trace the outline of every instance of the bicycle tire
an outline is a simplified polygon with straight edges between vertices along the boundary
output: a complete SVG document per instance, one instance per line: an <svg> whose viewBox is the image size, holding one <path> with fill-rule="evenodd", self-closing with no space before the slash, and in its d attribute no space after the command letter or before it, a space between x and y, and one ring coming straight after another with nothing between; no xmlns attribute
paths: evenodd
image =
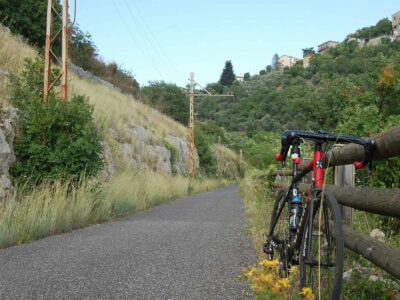
<svg viewBox="0 0 400 300"><path fill-rule="evenodd" d="M268 258L271 260L278 260L280 264L280 268L283 272L282 276L287 276L287 271L290 267L287 259L286 246L287 239L289 232L288 222L289 218L289 211L288 204L286 200L287 190L279 190L276 195L272 213L270 227L277 219L277 223L271 235L274 239L282 242L282 251L278 252L277 249L273 249L273 253ZM278 217L279 209L282 206L282 212Z"/></svg>
<svg viewBox="0 0 400 300"><path fill-rule="evenodd" d="M303 231L299 262L300 266L300 285L302 289L304 287L311 288L316 298L325 299L331 299L335 300L340 298L341 285L343 274L344 247L342 219L340 209L338 204L331 192L327 191L319 195L320 202L319 207L315 207L314 216L308 215L306 224L309 224L309 218L313 217L313 228L311 242L311 249L306 249L306 245L308 232L308 225ZM310 261L306 262L305 257L306 251L311 251ZM322 231L318 228L325 228L326 223L329 223L328 231L324 229ZM319 283L319 267L321 277ZM318 234L320 238L313 235ZM320 209L322 210L320 217ZM316 249L313 248L316 244Z"/></svg>

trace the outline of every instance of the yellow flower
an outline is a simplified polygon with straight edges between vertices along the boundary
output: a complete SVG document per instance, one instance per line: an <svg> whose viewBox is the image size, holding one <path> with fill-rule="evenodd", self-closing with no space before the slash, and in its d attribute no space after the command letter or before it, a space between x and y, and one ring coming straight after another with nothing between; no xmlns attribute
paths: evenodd
<svg viewBox="0 0 400 300"><path fill-rule="evenodd" d="M282 287L283 288L287 288L289 286L289 282L288 278L284 278L278 281L278 285Z"/></svg>
<svg viewBox="0 0 400 300"><path fill-rule="evenodd" d="M291 266L290 269L290 277L294 277L298 275L298 267L296 266Z"/></svg>
<svg viewBox="0 0 400 300"><path fill-rule="evenodd" d="M249 279L253 277L256 274L257 270L255 267L250 267L252 268L246 269L244 267L243 272L244 276Z"/></svg>
<svg viewBox="0 0 400 300"><path fill-rule="evenodd" d="M307 300L311 300L314 299L314 294L313 296L312 290L311 288L307 288L303 287L301 292L300 294L303 298Z"/></svg>
<svg viewBox="0 0 400 300"><path fill-rule="evenodd" d="M264 284L265 285L271 285L273 283L273 279L271 275L269 274L261 274L259 278L260 283Z"/></svg>
<svg viewBox="0 0 400 300"><path fill-rule="evenodd" d="M270 268L277 267L279 264L278 260L272 260L272 261L265 259L264 259L260 261L259 265L264 267L266 268Z"/></svg>

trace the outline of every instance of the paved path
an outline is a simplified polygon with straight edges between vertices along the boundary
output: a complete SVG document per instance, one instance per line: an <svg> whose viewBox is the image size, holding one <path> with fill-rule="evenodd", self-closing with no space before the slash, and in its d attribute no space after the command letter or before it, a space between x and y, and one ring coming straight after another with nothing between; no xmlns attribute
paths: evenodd
<svg viewBox="0 0 400 300"><path fill-rule="evenodd" d="M69 233L51 237L28 244L0 250L0 299L249 299L248 292L236 277L241 271L241 267L246 266L252 262L253 258L252 244L245 232L245 218L236 185L164 204L139 214L106 224L92 226Z"/></svg>

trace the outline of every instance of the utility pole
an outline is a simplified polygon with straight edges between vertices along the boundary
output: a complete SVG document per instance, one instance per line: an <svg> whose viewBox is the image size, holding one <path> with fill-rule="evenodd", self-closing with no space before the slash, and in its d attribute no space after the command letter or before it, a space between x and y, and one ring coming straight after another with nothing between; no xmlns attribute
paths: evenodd
<svg viewBox="0 0 400 300"><path fill-rule="evenodd" d="M196 173L195 152L195 142L194 121L194 73L192 72L191 71L189 81L190 79L189 101L190 110L189 115L189 174L191 177L195 177Z"/></svg>
<svg viewBox="0 0 400 300"><path fill-rule="evenodd" d="M189 81L190 81L189 98L189 134L188 132L189 138L189 164L188 168L189 170L189 174L192 178L196 176L196 171L195 150L195 134L194 111L194 103L195 97L207 96L210 97L232 97L235 95L213 95L208 91L197 83L194 78L194 73L191 71ZM207 93L205 94L194 94L194 86L195 84L199 85L201 89Z"/></svg>
<svg viewBox="0 0 400 300"><path fill-rule="evenodd" d="M48 0L47 15L46 40L45 51L45 59L44 82L44 94L43 101L45 104L48 100L48 95L57 82L61 79L61 97L65 102L67 99L67 78L68 56L68 0L63 0L63 9L62 13L58 12L55 8L54 4L56 0ZM61 34L62 36L62 56L61 60L53 53L53 45L55 41ZM53 57L58 62L61 67L61 72L53 82L51 78L51 64ZM55 16L62 20L62 28L53 35L53 22Z"/></svg>

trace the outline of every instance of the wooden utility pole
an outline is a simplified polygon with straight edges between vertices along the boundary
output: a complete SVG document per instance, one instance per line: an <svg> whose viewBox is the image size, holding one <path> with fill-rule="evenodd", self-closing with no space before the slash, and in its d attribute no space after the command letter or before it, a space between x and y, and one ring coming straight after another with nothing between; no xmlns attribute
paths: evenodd
<svg viewBox="0 0 400 300"><path fill-rule="evenodd" d="M197 83L194 78L194 73L191 71L189 81L190 81L189 98L189 134L188 132L189 140L189 164L188 168L189 170L189 174L191 177L195 177L196 173L195 149L195 133L194 112L194 103L195 97L207 96L210 97L231 97L235 96L231 94L229 95L213 95L208 91ZM201 89L207 93L205 94L194 94L194 86L195 84L199 85Z"/></svg>
<svg viewBox="0 0 400 300"><path fill-rule="evenodd" d="M44 82L44 93L43 102L47 103L49 93L59 80L61 79L61 97L65 102L67 99L67 77L68 55L68 0L63 0L63 10L61 14L55 8L54 4L56 0L48 0L47 15L46 41L45 50L45 59ZM53 45L55 41L61 34L62 36L62 56L61 60L53 53ZM53 57L58 62L61 67L61 72L53 82L51 78L51 64ZM53 35L53 25L54 17L59 17L62 21L62 28Z"/></svg>
<svg viewBox="0 0 400 300"><path fill-rule="evenodd" d="M194 74L192 71L190 74L190 85L189 98L190 102L189 104L190 108L189 119L189 173L191 177L195 177L196 173L195 151L195 142L194 121Z"/></svg>

